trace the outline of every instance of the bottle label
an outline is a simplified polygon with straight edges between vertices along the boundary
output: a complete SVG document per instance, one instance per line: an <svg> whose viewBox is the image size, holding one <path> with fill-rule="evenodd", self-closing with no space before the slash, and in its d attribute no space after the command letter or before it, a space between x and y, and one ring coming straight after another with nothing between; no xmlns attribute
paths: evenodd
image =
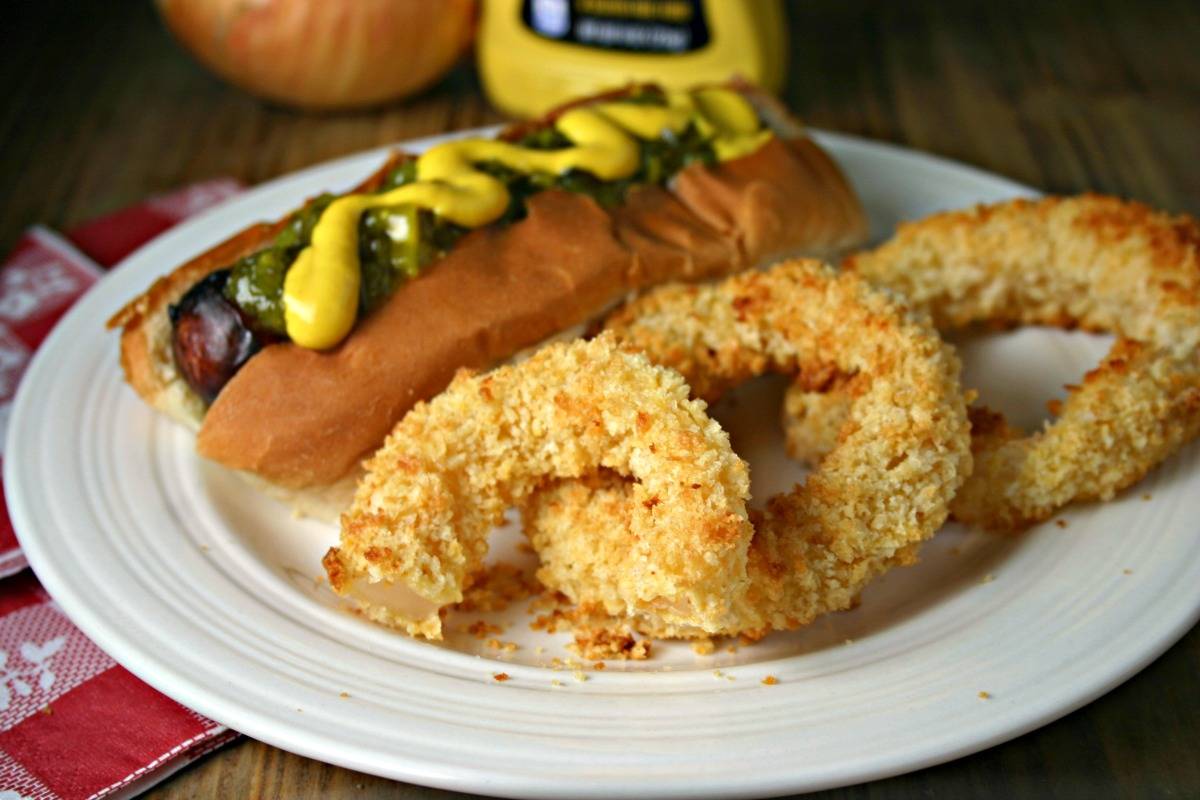
<svg viewBox="0 0 1200 800"><path fill-rule="evenodd" d="M698 50L709 43L710 36L701 0L522 0L521 20L533 33L543 38L601 49L646 53L684 53Z"/></svg>

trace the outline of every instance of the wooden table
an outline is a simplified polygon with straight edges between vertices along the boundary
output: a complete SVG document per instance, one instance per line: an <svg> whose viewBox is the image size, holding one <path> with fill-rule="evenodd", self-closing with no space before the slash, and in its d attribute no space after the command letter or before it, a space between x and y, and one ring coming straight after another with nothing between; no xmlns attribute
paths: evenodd
<svg viewBox="0 0 1200 800"><path fill-rule="evenodd" d="M1200 214L1200 5L1193 2L1020 4L987 2L895 3L807 0L790 4L792 51L787 100L812 125L907 145L965 161L1053 192L1101 191L1131 196L1168 209ZM211 78L178 49L154 19L149 2L44 2L8 4L0 68L4 100L0 113L0 246L7 250L26 226L36 222L63 228L158 192L205 178L231 175L251 184L342 154L397 140L496 121L467 66L423 96L400 106L340 115L305 115L263 104ZM972 757L898 778L821 795L830 798L1200 796L1200 690L1200 629L1195 631L1124 686L1061 721ZM199 762L154 790L150 797L450 797L447 793L394 783L292 755L255 741L245 739Z"/></svg>

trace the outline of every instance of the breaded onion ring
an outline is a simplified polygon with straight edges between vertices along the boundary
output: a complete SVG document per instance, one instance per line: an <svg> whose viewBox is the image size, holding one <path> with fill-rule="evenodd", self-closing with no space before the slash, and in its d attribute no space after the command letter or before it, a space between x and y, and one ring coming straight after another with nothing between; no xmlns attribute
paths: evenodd
<svg viewBox="0 0 1200 800"><path fill-rule="evenodd" d="M546 479L580 477L604 467L637 482L629 490L635 506L629 518L630 533L638 539L628 545L624 573L614 577L613 592L623 600L616 613L649 616L717 631L730 626L735 599L745 593L747 550L752 532L744 504L749 492L748 467L731 450L727 434L704 413L704 403L689 399L689 388L677 373L651 364L643 356L617 350L610 334L588 342L549 346L522 363L481 375L459 374L443 393L409 411L369 462L350 510L343 516L340 546L329 550L323 562L334 590L353 599L369 618L433 639L441 639L440 608L461 600L465 581L481 567L488 548L487 537L509 508L522 504ZM416 612L404 609L387 590L399 583L426 601Z"/></svg>
<svg viewBox="0 0 1200 800"><path fill-rule="evenodd" d="M937 530L947 516L949 502L971 468L966 407L958 382L959 361L925 320L914 316L854 275L838 275L818 262L799 260L704 287L672 285L651 292L612 316L606 325L624 344L682 372L698 395L709 398L743 380L770 371L801 375L817 383L852 374L860 388L839 442L802 486L770 499L756 523L748 561L748 590L736 599L734 623L714 632L754 634L804 625L821 613L848 608L868 581L893 566L912 562L917 546ZM638 508L636 486L602 477L551 484L533 496L523 510L526 530L543 561L539 579L578 602L599 603L611 613L621 608L619 582ZM633 620L642 631L662 636L686 636L715 631L644 613ZM691 583L705 579L688 572Z"/></svg>
<svg viewBox="0 0 1200 800"><path fill-rule="evenodd" d="M975 471L951 505L955 518L996 530L1018 530L1049 517L1061 506L1077 500L1109 499L1200 433L1200 225L1188 216L1171 217L1140 204L1095 195L1015 201L933 216L901 227L894 238L877 249L849 257L844 266L876 284L893 289L930 314L943 332L981 321L1043 325L1113 332L1118 338L1106 359L1069 393L1054 423L1026 437L993 412L973 409ZM833 446L847 399L838 388L824 396L807 393L810 387L794 387L784 402L790 453L803 460L816 461Z"/></svg>

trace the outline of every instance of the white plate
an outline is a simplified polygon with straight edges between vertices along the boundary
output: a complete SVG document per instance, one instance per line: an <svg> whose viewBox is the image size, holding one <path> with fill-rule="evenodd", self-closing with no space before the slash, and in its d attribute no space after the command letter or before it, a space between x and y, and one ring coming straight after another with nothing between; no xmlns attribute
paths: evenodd
<svg viewBox="0 0 1200 800"><path fill-rule="evenodd" d="M982 749L1057 718L1117 685L1156 657L1195 623L1200 605L1199 449L1191 447L1113 503L1079 508L1017 540L948 528L925 548L921 564L889 574L868 589L858 610L826 617L805 630L703 657L681 644L659 647L647 663L613 663L580 683L548 663L567 656L562 638L530 632L522 602L508 612L509 629L498 637L522 645L503 659L466 634L441 647L405 638L346 614L317 582L319 556L336 539L334 528L297 520L223 470L195 458L190 435L150 412L120 380L116 336L102 333L103 321L158 274L257 219L279 216L312 192L349 186L380 163L380 151L333 162L266 184L158 238L103 280L60 324L28 370L15 406L4 462L9 506L27 556L46 587L76 623L124 666L174 699L258 739L323 761L416 783L498 795L556 797L770 795L854 783L930 765ZM1009 180L894 147L828 134L821 137L860 189L879 237L901 218L1030 192ZM1046 399L1097 361L1106 343L1087 335L1028 330L965 343L971 379L991 402L1034 424ZM749 385L718 411L753 468L756 496L787 487L802 474L781 455L775 419L779 385L768 380Z"/></svg>

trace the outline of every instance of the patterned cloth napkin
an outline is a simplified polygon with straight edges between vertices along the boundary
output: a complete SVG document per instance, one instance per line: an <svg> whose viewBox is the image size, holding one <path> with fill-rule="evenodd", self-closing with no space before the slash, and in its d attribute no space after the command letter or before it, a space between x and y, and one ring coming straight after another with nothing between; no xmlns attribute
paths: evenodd
<svg viewBox="0 0 1200 800"><path fill-rule="evenodd" d="M0 800L61 800L132 797L238 735L174 702L124 670L75 628L28 570L4 503L0 502L0 671ZM71 230L65 238L39 226L28 231L0 268L0 459L13 396L32 354L66 310L114 264L144 242L183 219L241 191L233 180L214 180L152 199Z"/></svg>

